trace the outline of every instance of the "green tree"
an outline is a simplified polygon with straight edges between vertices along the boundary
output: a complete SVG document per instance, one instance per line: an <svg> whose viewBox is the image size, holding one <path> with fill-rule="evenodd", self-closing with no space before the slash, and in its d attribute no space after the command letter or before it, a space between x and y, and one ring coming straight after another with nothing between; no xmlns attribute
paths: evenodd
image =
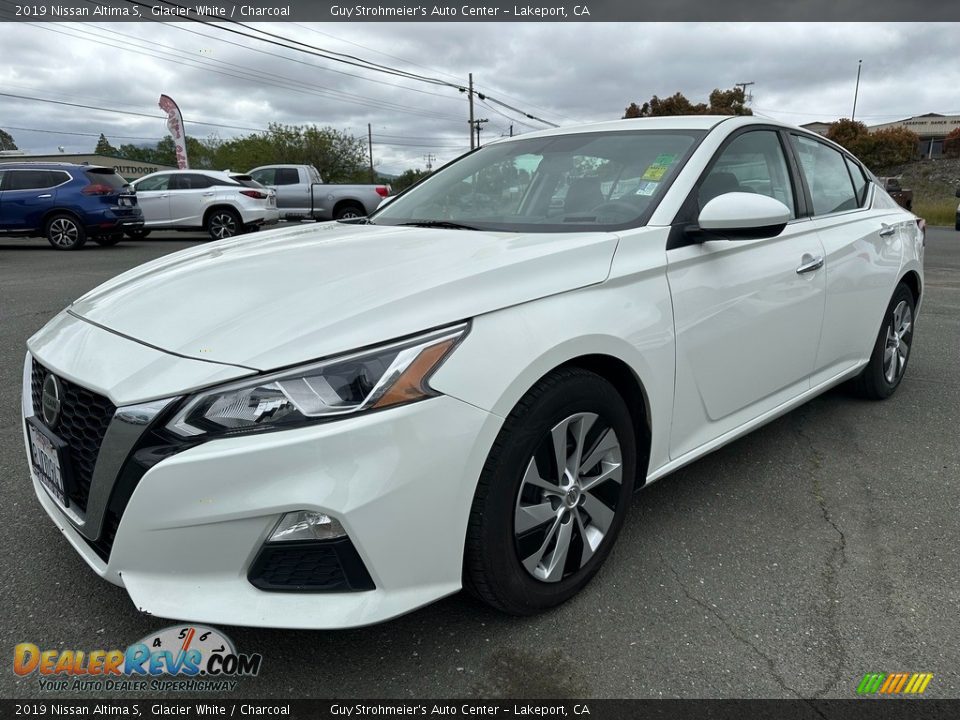
<svg viewBox="0 0 960 720"><path fill-rule="evenodd" d="M944 156L948 158L960 158L960 127L956 128L947 135L945 139L943 148Z"/></svg>
<svg viewBox="0 0 960 720"><path fill-rule="evenodd" d="M826 137L841 145L856 156L874 172L911 161L916 157L919 138L915 133L904 128L890 128L873 132L863 123L844 118L830 125L827 131Z"/></svg>
<svg viewBox="0 0 960 720"><path fill-rule="evenodd" d="M0 150L17 150L18 148L12 136L7 132L1 129L0 130Z"/></svg>
<svg viewBox="0 0 960 720"><path fill-rule="evenodd" d="M389 183L394 193L402 191L430 174L418 168L416 169L407 169L396 178Z"/></svg>
<svg viewBox="0 0 960 720"><path fill-rule="evenodd" d="M852 148L857 146L869 135L869 131L867 127L864 123L845 118L843 118L829 125L827 130L826 137L836 143L854 152Z"/></svg>
<svg viewBox="0 0 960 720"><path fill-rule="evenodd" d="M101 133L98 140L94 153L97 154L111 156L116 156L118 151L115 147L113 147L103 133Z"/></svg>
<svg viewBox="0 0 960 720"><path fill-rule="evenodd" d="M752 111L746 106L746 96L743 87L736 87L728 90L715 89L710 94L708 103L693 103L680 92L666 98L661 98L655 95L641 106L631 103L625 110L623 118L686 115L752 115Z"/></svg>

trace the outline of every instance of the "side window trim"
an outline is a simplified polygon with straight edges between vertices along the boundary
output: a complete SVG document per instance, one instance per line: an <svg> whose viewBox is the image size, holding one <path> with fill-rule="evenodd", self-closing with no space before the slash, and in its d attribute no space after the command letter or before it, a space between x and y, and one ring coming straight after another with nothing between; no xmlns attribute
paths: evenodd
<svg viewBox="0 0 960 720"><path fill-rule="evenodd" d="M791 143L794 152L798 152L794 138L802 137L818 143L839 154L845 160L844 165L851 183L851 188L855 190L849 168L846 161L848 157L859 166L859 162L839 146L835 147L831 144L823 142L823 138L791 130L789 131ZM797 160L798 169L803 180L805 192L808 198L809 218L828 218L863 211L869 209L868 204L862 204L855 208L816 215L813 209L813 203L806 177L798 158ZM873 183L869 182L870 175L865 171L865 175L868 179L868 186Z"/></svg>

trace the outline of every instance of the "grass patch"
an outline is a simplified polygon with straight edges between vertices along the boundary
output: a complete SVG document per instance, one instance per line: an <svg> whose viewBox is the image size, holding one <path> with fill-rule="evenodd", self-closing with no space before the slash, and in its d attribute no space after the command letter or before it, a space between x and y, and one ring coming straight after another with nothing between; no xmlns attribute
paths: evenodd
<svg viewBox="0 0 960 720"><path fill-rule="evenodd" d="M926 220L929 225L942 226L955 226L957 215L957 206L959 201L955 198L949 198L938 200L915 200L912 211L916 215Z"/></svg>

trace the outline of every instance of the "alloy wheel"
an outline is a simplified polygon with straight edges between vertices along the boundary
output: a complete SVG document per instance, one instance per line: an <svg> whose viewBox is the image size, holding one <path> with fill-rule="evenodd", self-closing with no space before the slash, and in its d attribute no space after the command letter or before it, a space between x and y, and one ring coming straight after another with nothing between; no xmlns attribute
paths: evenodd
<svg viewBox="0 0 960 720"><path fill-rule="evenodd" d="M79 236L79 229L75 223L69 219L61 217L54 220L51 224L49 230L49 238L56 246L64 248L69 248L76 244Z"/></svg>
<svg viewBox="0 0 960 720"><path fill-rule="evenodd" d="M232 237L237 233L237 223L235 218L229 213L216 213L210 220L210 234L217 239L224 239Z"/></svg>
<svg viewBox="0 0 960 720"><path fill-rule="evenodd" d="M904 371L910 349L906 339L912 328L912 312L907 302L901 300L893 310L891 321L887 328L883 360L884 376L887 382L891 384L895 383Z"/></svg>
<svg viewBox="0 0 960 720"><path fill-rule="evenodd" d="M557 582L579 570L594 556L610 529L615 518L623 479L621 446L615 431L595 413L581 412L568 417L553 427L527 465L517 498L514 516L514 539L521 563L529 574L542 582Z"/></svg>

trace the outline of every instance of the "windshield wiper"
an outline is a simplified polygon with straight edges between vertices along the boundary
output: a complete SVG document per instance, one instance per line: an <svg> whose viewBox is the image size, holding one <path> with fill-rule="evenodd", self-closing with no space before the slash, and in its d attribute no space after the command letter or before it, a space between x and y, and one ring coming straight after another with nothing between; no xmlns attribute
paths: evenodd
<svg viewBox="0 0 960 720"><path fill-rule="evenodd" d="M411 226L429 228L444 228L451 229L474 230L478 230L478 228L471 226L451 221L431 220L416 221L401 223L398 226Z"/></svg>

